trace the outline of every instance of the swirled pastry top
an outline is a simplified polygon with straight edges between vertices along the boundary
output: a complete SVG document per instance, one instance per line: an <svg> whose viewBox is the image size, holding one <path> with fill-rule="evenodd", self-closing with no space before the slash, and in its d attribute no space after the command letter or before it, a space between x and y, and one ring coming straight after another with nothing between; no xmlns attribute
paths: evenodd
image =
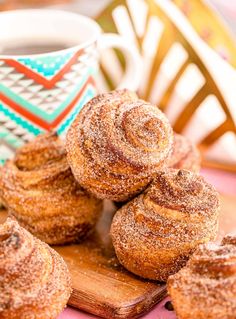
<svg viewBox="0 0 236 319"><path fill-rule="evenodd" d="M20 169L26 171L35 170L49 165L53 162L58 161L65 157L66 153L65 148L62 142L58 137L56 132L50 132L44 134L37 137L31 142L26 144L16 151L15 161L15 165Z"/></svg>
<svg viewBox="0 0 236 319"><path fill-rule="evenodd" d="M50 186L51 187L61 184L66 185L72 189L77 184L74 179L67 161L65 147L55 132L50 132L39 136L19 149L17 150L15 158L13 160L6 162L5 167L3 167L3 173L4 183L10 187L11 182L17 190L17 185L21 184L21 188L25 190Z"/></svg>
<svg viewBox="0 0 236 319"><path fill-rule="evenodd" d="M24 264L25 259L33 253L35 249L35 241L32 235L22 228L19 225L15 220L8 219L6 223L0 225L0 274L6 278L3 284L10 284L9 279L6 273L17 274L21 267L21 271L25 267L29 268L29 264ZM33 264L30 265L33 266L32 272L32 281L35 273L39 272L41 268L40 263L36 263L33 259ZM22 276L28 276L26 269L22 272Z"/></svg>
<svg viewBox="0 0 236 319"><path fill-rule="evenodd" d="M65 306L71 293L69 272L63 259L52 249L46 244L35 238L14 220L8 219L4 224L0 225L0 275L1 279L0 290L0 317L3 318L56 318Z"/></svg>
<svg viewBox="0 0 236 319"><path fill-rule="evenodd" d="M126 174L143 171L160 165L168 155L171 149L173 140L173 136L172 130L168 121L162 112L157 107L137 98L135 94L126 90L116 91L100 95L91 100L83 109L72 125L68 135L67 142L69 157L73 158L76 153L76 145L80 145L82 156L86 157L97 164L107 168L115 174L126 172Z"/></svg>
<svg viewBox="0 0 236 319"><path fill-rule="evenodd" d="M168 278L168 291L171 296L178 318L209 319L234 319L236 311L236 248L235 244L236 240L236 236L228 236L222 240L222 244L210 243L200 245L189 260L186 266L182 268L179 272Z"/></svg>
<svg viewBox="0 0 236 319"><path fill-rule="evenodd" d="M186 170L167 169L169 170L160 171L151 185L147 190L145 196L146 200L150 201L154 204L157 204L164 207L186 213L192 214L197 213L205 215L213 214L211 212L218 210L219 202L218 194L212 185L206 182L203 177Z"/></svg>
<svg viewBox="0 0 236 319"><path fill-rule="evenodd" d="M189 262L189 267L196 273L202 275L206 275L209 277L217 278L222 277L227 277L232 275L236 275L236 246L228 244L224 245L218 245L213 243L209 243L204 245L200 245Z"/></svg>
<svg viewBox="0 0 236 319"><path fill-rule="evenodd" d="M80 185L99 198L105 198L117 201L126 201L142 191L154 177L155 173L162 167L172 148L173 140L173 134L172 129L166 117L157 107L137 98L135 94L126 90L121 90L99 95L86 104L73 123L68 132L66 143L69 163L73 173Z"/></svg>

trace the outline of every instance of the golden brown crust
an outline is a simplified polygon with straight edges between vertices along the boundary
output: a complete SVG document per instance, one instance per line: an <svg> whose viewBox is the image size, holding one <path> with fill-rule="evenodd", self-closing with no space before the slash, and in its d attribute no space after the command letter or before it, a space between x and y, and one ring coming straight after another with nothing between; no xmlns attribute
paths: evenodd
<svg viewBox="0 0 236 319"><path fill-rule="evenodd" d="M189 266L191 267L192 271L201 275L206 275L210 278L217 278L224 277L236 274L236 246L227 245L220 246L216 244L210 243L207 245L201 245L195 253L193 258L189 262Z"/></svg>
<svg viewBox="0 0 236 319"><path fill-rule="evenodd" d="M99 216L102 206L102 202L89 194L81 188L75 180L68 165L64 147L62 143L54 133L49 133L38 137L32 142L19 149L14 160L8 161L3 168L0 180L0 197L7 208L10 216L14 216L19 222L24 227L40 239L50 244L63 244L81 240L91 232Z"/></svg>
<svg viewBox="0 0 236 319"><path fill-rule="evenodd" d="M172 298L175 310L179 319L235 319L236 307L236 236L227 236L223 241L221 245L210 243L200 246L193 255L185 267L176 274L170 277L168 281L168 290Z"/></svg>
<svg viewBox="0 0 236 319"><path fill-rule="evenodd" d="M186 262L189 256L200 243L203 243L215 238L218 226L218 209L219 205L218 196L215 190L198 175L184 170L168 169L158 173L156 178L143 194L140 195L118 210L114 217L111 228L111 235L116 253L121 264L132 272L145 278L165 281L169 275L177 272Z"/></svg>
<svg viewBox="0 0 236 319"><path fill-rule="evenodd" d="M197 173L199 173L201 165L201 157L200 153L195 145L186 137L182 135L175 133L174 135L174 139L173 150L168 160L167 166L171 168L182 169L190 170L191 171Z"/></svg>
<svg viewBox="0 0 236 319"><path fill-rule="evenodd" d="M37 137L31 142L26 144L22 147L16 151L15 159L14 160L15 164L20 170L25 171L31 171L39 169L43 167L47 167L54 164L56 160L57 161L65 160L66 151L64 145L55 132L51 132L44 134Z"/></svg>
<svg viewBox="0 0 236 319"><path fill-rule="evenodd" d="M166 169L158 173L154 181L150 186L146 195L151 202L167 208L180 211L191 216L191 214L197 214L210 217L212 215L212 211L217 211L219 204L219 199L213 186L205 181L203 177L199 175L186 170Z"/></svg>
<svg viewBox="0 0 236 319"><path fill-rule="evenodd" d="M107 198L116 201L126 201L143 190L152 179L156 172L162 167L172 148L173 138L173 133L169 123L165 116L157 107L137 98L134 93L124 90L120 90L100 95L91 100L82 110L70 128L67 137L67 143L68 159L75 177L82 186L100 198Z"/></svg>
<svg viewBox="0 0 236 319"><path fill-rule="evenodd" d="M0 297L0 319L20 319L24 318L45 319L56 319L58 315L66 305L71 292L71 285L69 273L66 264L56 251L52 249L46 244L35 238L15 221L9 219L2 225L0 225Z"/></svg>
<svg viewBox="0 0 236 319"><path fill-rule="evenodd" d="M222 243L222 245L232 245L236 246L236 234L228 234L223 238Z"/></svg>

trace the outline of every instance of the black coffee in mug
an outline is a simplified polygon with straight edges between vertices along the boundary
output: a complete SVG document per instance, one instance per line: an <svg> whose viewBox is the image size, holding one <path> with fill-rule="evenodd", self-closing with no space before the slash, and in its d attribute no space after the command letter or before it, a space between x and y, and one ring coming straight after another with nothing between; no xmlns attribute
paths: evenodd
<svg viewBox="0 0 236 319"><path fill-rule="evenodd" d="M12 44L8 44L2 47L2 49L0 45L0 54L5 55L25 55L40 54L54 52L66 49L70 47L71 46L61 43L57 42L53 43L36 43L31 42L33 43Z"/></svg>
<svg viewBox="0 0 236 319"><path fill-rule="evenodd" d="M116 34L103 34L98 24L90 18L71 12L56 10L27 9L23 10L0 12L0 78L2 101L0 105L0 127L6 133L0 143L0 166L8 159L14 156L13 150L22 145L42 132L54 130L64 137L68 128L87 101L97 95L98 88L105 87L98 78L99 58L102 51L106 49L119 48L123 52L126 62L126 70L118 86L136 91L141 78L142 64L136 48L123 38ZM1 122L2 112L5 120ZM10 130L6 130L7 126L8 122Z"/></svg>

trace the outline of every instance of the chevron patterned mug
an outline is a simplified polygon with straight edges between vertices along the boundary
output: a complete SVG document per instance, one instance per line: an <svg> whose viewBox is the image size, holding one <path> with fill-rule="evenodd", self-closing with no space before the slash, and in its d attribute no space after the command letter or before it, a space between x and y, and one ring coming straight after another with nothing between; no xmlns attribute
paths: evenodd
<svg viewBox="0 0 236 319"><path fill-rule="evenodd" d="M113 34L102 34L101 30L97 23L90 18L66 11L44 10L20 10L0 13L0 164L4 163L6 159L11 158L14 154L15 149L19 147L39 134L48 130L54 130L63 135L76 115L87 101L97 94L97 83L99 64L99 57L101 50L112 47L120 49L123 53L126 60L126 69L123 79L118 87L126 87L133 90L137 89L141 76L141 61L137 50L120 36ZM32 54L32 50L28 52L26 48L34 46L41 49L38 53ZM26 50L22 55L22 48Z"/></svg>

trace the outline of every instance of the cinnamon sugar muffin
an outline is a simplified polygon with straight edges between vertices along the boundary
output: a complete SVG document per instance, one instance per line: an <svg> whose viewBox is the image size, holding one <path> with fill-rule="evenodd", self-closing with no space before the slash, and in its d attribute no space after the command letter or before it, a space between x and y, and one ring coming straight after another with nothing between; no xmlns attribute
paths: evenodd
<svg viewBox="0 0 236 319"><path fill-rule="evenodd" d="M185 267L176 274L172 276L168 279L168 290L171 296L176 313L179 319L236 319L236 236L225 236L221 245L210 243L200 246L193 255Z"/></svg>
<svg viewBox="0 0 236 319"><path fill-rule="evenodd" d="M0 319L56 319L60 312L65 308L71 293L71 280L67 266L61 256L53 249L33 236L15 221L9 218L5 223L0 225Z"/></svg>
<svg viewBox="0 0 236 319"><path fill-rule="evenodd" d="M81 241L90 234L94 228L102 210L102 201L87 193L75 180L67 161L65 149L63 143L55 133L48 133L39 136L35 139L17 150L15 158L6 162L1 171L0 180L0 197L8 211L9 216L16 218L21 225L31 232L35 236L49 244L64 244Z"/></svg>
<svg viewBox="0 0 236 319"><path fill-rule="evenodd" d="M87 103L72 124L68 132L66 144L68 155L68 160L74 175L79 184L98 198L124 202L132 198L145 189L155 175L163 166L172 149L173 139L173 131L166 117L156 106L137 98L135 94L127 90L118 90L107 93L98 95Z"/></svg>
<svg viewBox="0 0 236 319"><path fill-rule="evenodd" d="M113 219L111 227L111 235L116 254L121 264L130 271L144 278L166 281L169 275L176 273L180 268L184 266L189 257L199 244L207 242L215 238L218 227L219 200L218 195L214 188L203 179L203 177L186 170L167 169L159 172L151 185L141 194L117 211Z"/></svg>

